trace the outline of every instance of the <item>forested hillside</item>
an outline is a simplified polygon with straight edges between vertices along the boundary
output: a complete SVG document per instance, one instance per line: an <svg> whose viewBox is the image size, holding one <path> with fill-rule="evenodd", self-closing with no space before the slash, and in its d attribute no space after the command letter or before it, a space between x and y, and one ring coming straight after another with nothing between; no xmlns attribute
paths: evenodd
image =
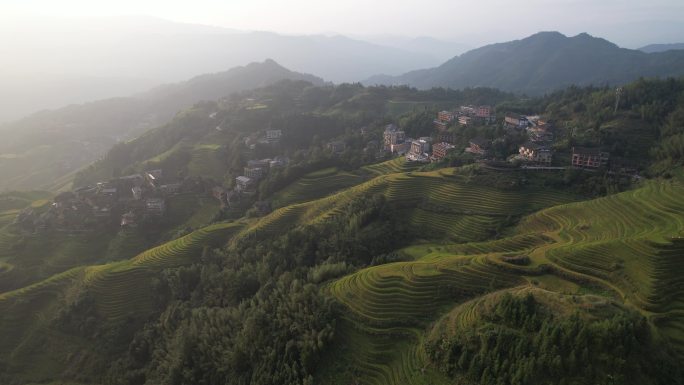
<svg viewBox="0 0 684 385"><path fill-rule="evenodd" d="M532 95L541 95L573 85L584 86L620 85L636 80L640 77L684 76L684 50L670 50L665 52L649 53L621 48L603 39L590 36L585 33L572 37L567 37L557 32L541 32L524 39L489 45L469 51L446 62L438 67L413 71L400 76L376 76L364 81L365 84L407 85L423 89L434 87L462 88L467 87L492 87L511 92Z"/></svg>
<svg viewBox="0 0 684 385"><path fill-rule="evenodd" d="M149 130L170 121L177 112L203 100L214 100L243 90L267 86L283 79L305 80L322 86L323 80L315 77L290 71L270 60L260 63L255 63L223 72L196 77L184 82L160 87L135 96L108 99L37 113L18 121L0 126L4 141L0 145L0 191L16 189L47 189L56 190L69 184L74 172L99 158L117 142L130 140Z"/></svg>
<svg viewBox="0 0 684 385"><path fill-rule="evenodd" d="M306 81L284 81L219 100L198 103L176 115L172 121L115 147L75 177L76 193L137 175L160 172L189 190L168 195L168 213L153 220L155 231L144 237L147 224L135 228L96 226L89 230L25 225L20 216L37 215L62 201L45 193L2 195L3 209L0 248L0 384L152 385L157 384L375 384L379 385L500 384L683 384L684 310L681 303L684 241L684 144L683 80L640 80L617 90L606 87L572 87L543 97L525 98L487 88L421 91L406 87L318 86ZM543 118L553 125L553 164L547 168L526 167L515 159L519 146L531 139L527 129L506 127L504 115L513 113ZM423 163L382 150L389 123L397 124L409 137L445 138L455 147L443 158ZM434 123L437 112L466 105L491 105L495 121L437 128ZM573 147L603 148L620 167L572 168ZM276 162L250 189L237 185L252 163L266 160ZM474 138L492 141L488 156L464 150ZM220 194L240 195L237 203ZM144 183L155 184L155 176L147 176Z"/></svg>

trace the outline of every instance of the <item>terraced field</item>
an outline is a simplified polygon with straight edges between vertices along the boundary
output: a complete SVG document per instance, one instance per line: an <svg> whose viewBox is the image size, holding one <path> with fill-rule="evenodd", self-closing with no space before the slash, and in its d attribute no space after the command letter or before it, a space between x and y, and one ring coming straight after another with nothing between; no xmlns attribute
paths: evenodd
<svg viewBox="0 0 684 385"><path fill-rule="evenodd" d="M113 320L124 320L133 315L142 316L151 310L150 279L163 268L186 264L200 256L204 248L248 237L272 237L292 227L326 221L342 213L349 203L381 193L397 209L418 242L398 252L411 260L370 267L327 284L325 290L346 309L338 330L334 357L324 359L317 381L333 384L447 384L452 383L431 367L421 345L434 322L447 314L456 324L477 323L479 299L488 293L536 288L579 296L587 294L608 296L640 309L684 356L684 186L679 182L647 182L635 190L595 200L577 202L577 197L562 191L530 187L498 188L481 182L473 183L464 169L444 169L430 172L396 171L406 167L396 159L366 169L377 176L362 183L355 174L345 175L333 169L312 173L280 193L285 201L300 193L312 197L329 194L322 185L334 185L330 178L347 178L352 187L320 198L281 207L263 218L212 225L121 262L72 269L35 284L0 295L0 314L13 314L0 318L0 330L17 330L16 334L4 333L0 338L0 358L22 353L1 348L14 346L33 335L49 333L47 320L62 306L85 291L93 295L98 316ZM525 263L513 264L509 258L525 257ZM492 178L506 178L508 174L491 174ZM0 252L4 242L0 232ZM67 344L79 344L68 339Z"/></svg>
<svg viewBox="0 0 684 385"><path fill-rule="evenodd" d="M394 173L408 172L413 170L419 167L421 163L413 162L408 162L405 157L398 157L391 160L375 164L362 167L362 169L373 174L378 175L382 175Z"/></svg>
<svg viewBox="0 0 684 385"><path fill-rule="evenodd" d="M8 227L0 229L0 260L13 266L10 271L0 272L0 292L11 290L31 284L77 266L95 263L99 263L107 253L107 248L112 235L89 233L65 235L60 233L35 235L20 235Z"/></svg>
<svg viewBox="0 0 684 385"><path fill-rule="evenodd" d="M552 244L537 250L531 254L540 260L544 259L561 267L608 283L620 292L626 301L642 309L656 324L661 326L676 347L684 354L684 303L684 274L684 198L684 186L678 182L658 182L654 181L637 190L587 202L565 205L544 210L527 218L519 226L519 232L543 232L557 241Z"/></svg>
<svg viewBox="0 0 684 385"><path fill-rule="evenodd" d="M348 311L341 338L337 343L345 354L335 358L343 363L337 368L346 375L334 375L324 371L319 374L331 383L342 384L357 378L364 384L437 384L449 382L431 369L421 350L421 342L433 321L446 313L457 323L476 322L479 296L492 291L538 286L549 290L576 295L595 293L608 296L640 309L684 357L684 186L678 182L648 182L635 190L595 200L557 205L525 217L509 237L492 241L446 245L434 244L414 245L400 252L416 260L367 268L331 283L327 289ZM482 214L494 215L498 209L505 214L507 205L487 204L487 195L479 194L482 204L476 206ZM530 259L527 265L507 263L504 258L525 255ZM463 194L456 187L445 184L434 190L447 190L452 198ZM491 202L503 201L514 205L516 200L500 192ZM434 218L433 223L458 223L452 218L446 219ZM469 206L467 196L453 201ZM578 297L594 303L599 296ZM535 203L527 207L554 201L552 197ZM436 231L428 221L423 221L429 232ZM477 238L478 234L461 232L464 236ZM405 175L393 182L402 183L409 176ZM441 196L435 192L427 201Z"/></svg>
<svg viewBox="0 0 684 385"><path fill-rule="evenodd" d="M355 346L345 358L350 361L348 365L363 373L363 384L448 384L448 380L430 368L421 347L425 328L441 314L471 298L494 290L525 285L527 281L520 275L497 268L486 261L486 255L472 256L453 256L437 260L394 263L365 269L332 283L329 288L331 294L347 307L350 313L347 323L342 326L344 331L364 340L366 345ZM363 355L366 350L379 350L384 352L377 361ZM335 379L341 383L347 379L343 377Z"/></svg>
<svg viewBox="0 0 684 385"><path fill-rule="evenodd" d="M223 176L226 170L226 166L224 158L221 155L221 146L214 144L198 144L193 147L190 153L191 157L188 167L188 174L191 176L196 176L209 177L219 181L223 179Z"/></svg>
<svg viewBox="0 0 684 385"><path fill-rule="evenodd" d="M337 191L362 183L365 179L358 175L333 168L329 168L313 172L308 174L296 181L274 195L272 202L274 207L282 207L324 197Z"/></svg>
<svg viewBox="0 0 684 385"><path fill-rule="evenodd" d="M198 259L206 247L216 247L226 243L243 225L242 223L220 223L209 226L183 237L144 252L129 260L102 265L78 267L23 288L0 294L0 330L13 332L0 332L0 359L4 362L33 362L37 344L46 343L45 336L51 336L50 349L47 357L41 357L41 362L54 363L56 371L68 364L68 355L59 355L59 351L79 351L81 342L75 337L64 334L52 328L52 322L60 310L85 293L93 298L98 317L111 321L125 320L131 317L143 318L153 310L151 279L162 269L186 264ZM51 366L46 364L47 374Z"/></svg>
<svg viewBox="0 0 684 385"><path fill-rule="evenodd" d="M429 239L450 239L456 241L484 240L496 234L498 228L515 217L546 207L575 200L578 198L562 191L551 190L521 189L505 191L497 188L469 183L466 177L459 175L459 169L443 169L438 171L397 173L378 176L370 180L327 197L284 207L259 220L255 225L245 230L245 235L253 235L257 233L267 235L295 225L327 220L339 214L344 206L355 200L366 199L375 194L383 194L389 202L401 209L406 221L415 232L416 236Z"/></svg>

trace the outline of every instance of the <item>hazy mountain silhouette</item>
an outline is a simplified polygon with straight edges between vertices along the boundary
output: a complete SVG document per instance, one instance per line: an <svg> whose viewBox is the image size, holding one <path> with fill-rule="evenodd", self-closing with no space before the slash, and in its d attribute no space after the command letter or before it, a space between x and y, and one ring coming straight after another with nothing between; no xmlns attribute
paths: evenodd
<svg viewBox="0 0 684 385"><path fill-rule="evenodd" d="M446 62L438 67L414 71L398 76L373 76L363 83L392 85L405 84L420 88L442 87L459 88L481 86L493 87L508 91L532 94L540 94L572 85L586 85L621 84L642 77L684 76L684 51L670 51L659 53L649 53L621 48L606 40L583 33L571 38L557 32L541 32L521 40L489 45L469 51Z"/></svg>
<svg viewBox="0 0 684 385"><path fill-rule="evenodd" d="M285 79L302 80L319 85L324 83L321 78L291 71L270 60L260 63L255 63L221 72L198 76L184 82L162 86L134 96L113 98L77 105L72 105L52 111L43 111L12 123L0 126L3 140L0 144L0 190L46 188L52 186L63 177L97 159L118 141L131 139L151 128L166 123L179 111L201 100L214 100L235 92L269 85Z"/></svg>

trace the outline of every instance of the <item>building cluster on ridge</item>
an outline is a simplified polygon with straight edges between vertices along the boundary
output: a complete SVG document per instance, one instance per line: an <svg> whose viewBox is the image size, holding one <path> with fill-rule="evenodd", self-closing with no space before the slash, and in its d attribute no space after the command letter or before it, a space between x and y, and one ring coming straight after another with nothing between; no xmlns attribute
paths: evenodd
<svg viewBox="0 0 684 385"><path fill-rule="evenodd" d="M489 124L495 122L495 116L492 107L488 105L475 106L471 105L466 105L450 111L446 110L440 111L434 121L434 126L437 131L446 131L452 123L456 123L461 126L478 125Z"/></svg>
<svg viewBox="0 0 684 385"><path fill-rule="evenodd" d="M407 138L404 131L394 124L386 125L384 133L384 150L394 155L405 155L408 161L433 162L442 160L452 151L456 149L454 131L464 127L490 125L496 123L496 116L491 106L485 105L476 106L466 105L454 109L439 111L433 122L437 138L423 137L416 139ZM526 133L524 135L529 139L518 147L518 153L508 159L528 166L541 167L549 167L553 164L554 154L553 148L555 127L553 123L541 116L529 116L512 113L505 113L501 122L503 129ZM608 166L610 154L597 148L573 147L569 158L571 167L580 168L595 169ZM492 141L481 136L471 137L464 151L482 159L492 159Z"/></svg>
<svg viewBox="0 0 684 385"><path fill-rule="evenodd" d="M164 216L167 209L167 198L185 192L201 192L205 187L197 180L170 178L165 176L160 168L139 173L115 178L61 193L54 197L52 204L45 210L30 208L23 210L17 217L16 222L22 230L33 232L51 229L65 231L88 231L99 226L117 223L123 227L135 227L142 221L153 220Z"/></svg>

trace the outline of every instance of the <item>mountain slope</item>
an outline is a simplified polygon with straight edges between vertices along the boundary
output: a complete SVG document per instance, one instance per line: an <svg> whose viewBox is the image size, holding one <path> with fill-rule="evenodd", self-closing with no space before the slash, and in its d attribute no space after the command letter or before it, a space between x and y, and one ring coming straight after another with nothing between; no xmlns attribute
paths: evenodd
<svg viewBox="0 0 684 385"><path fill-rule="evenodd" d="M673 43L671 44L652 44L639 48L638 50L648 53L663 52L671 50L684 50L684 43Z"/></svg>
<svg viewBox="0 0 684 385"><path fill-rule="evenodd" d="M459 88L479 86L493 87L508 91L531 94L541 94L570 85L583 85L622 84L641 77L655 77L680 76L684 75L684 52L674 51L649 54L639 51L620 48L606 40L583 34L572 37L567 37L557 32L541 32L524 39L485 46L456 57L435 68L413 71L400 76L376 76L364 81L369 84L406 84L419 88L442 87Z"/></svg>
<svg viewBox="0 0 684 385"><path fill-rule="evenodd" d="M387 174L329 197L285 207L257 220L216 224L117 264L79 268L17 291L0 295L0 336L3 342L0 357L7 365L7 379L51 380L60 375L65 379L84 377L84 382L96 384L97 369L107 367L108 357L124 354L130 335L118 330L142 329L142 321L153 309L152 283L161 270L202 260L201 249L230 242L229 249L249 240L258 245L302 226L334 224L339 217L346 223L350 202L361 202L379 194L403 213L433 208L432 215L447 212L443 222L434 220L429 227L413 215L400 215L407 220L409 239L431 239L438 243L419 242L399 251L403 261L364 268L342 278L324 283L321 288L340 303L334 343L327 350L335 359L323 359L313 383L349 384L355 380L370 384L452 384L425 349L441 328L465 327L490 314L483 304L506 293L532 292L550 300L555 312L569 316L577 310L588 311L599 317L632 308L644 316L641 326L657 325L656 331L680 349L681 303L676 299L681 289L668 296L666 288L678 284L682 265L679 259L684 216L678 197L684 191L680 182L649 181L637 190L589 201L567 204L574 199L561 191L530 186L513 191L486 185L493 179L543 181L543 175L487 172L473 181L463 175L467 169L444 169L436 171ZM210 313L190 312L179 303L169 303L169 310L134 339L129 350L133 357L148 357L151 373L156 364L173 358L174 350L158 349L184 331L180 318L209 319L215 333L225 333L241 324L233 318L218 318L221 307L212 307ZM525 217L511 234L503 239L473 242L481 237L471 232L474 221L489 229L506 220L507 215L528 213L543 209ZM102 350L78 336L96 328L78 323L90 317L118 332L116 350ZM189 367L200 364L205 374L216 367L225 368L225 360L182 362ZM358 229L374 239L374 222L386 220L377 218ZM192 333L182 346L195 349ZM448 237L469 243L454 244L444 242ZM196 354L215 355L206 346ZM518 257L527 256L528 264L516 263ZM164 383L147 376L147 384ZM244 323L254 326L256 321L250 319ZM157 348L153 358L147 354Z"/></svg>
<svg viewBox="0 0 684 385"><path fill-rule="evenodd" d="M3 141L0 145L0 190L50 188L54 182L102 156L106 150L119 141L132 139L151 128L165 123L173 117L175 113L202 100L214 100L232 93L268 85L286 79L307 81L316 84L324 84L320 78L291 71L270 60L260 63L254 63L222 72L195 77L185 82L159 87L145 93L130 97L109 99L37 113L19 121L2 126Z"/></svg>
<svg viewBox="0 0 684 385"><path fill-rule="evenodd" d="M391 47L342 36L309 35L295 36L266 32L250 32L231 30L227 28L180 23L142 16L124 16L63 21L45 20L12 24L9 20L0 25L0 43L6 56L13 59L4 63L0 81L3 86L0 90L0 122L10 121L46 108L58 108L67 105L140 92L157 85L184 80L198 74L211 73L248 63L272 58L287 67L300 72L314 73L330 81L341 82L357 81L378 73L398 74L418 68L436 65L445 60L409 47Z"/></svg>

